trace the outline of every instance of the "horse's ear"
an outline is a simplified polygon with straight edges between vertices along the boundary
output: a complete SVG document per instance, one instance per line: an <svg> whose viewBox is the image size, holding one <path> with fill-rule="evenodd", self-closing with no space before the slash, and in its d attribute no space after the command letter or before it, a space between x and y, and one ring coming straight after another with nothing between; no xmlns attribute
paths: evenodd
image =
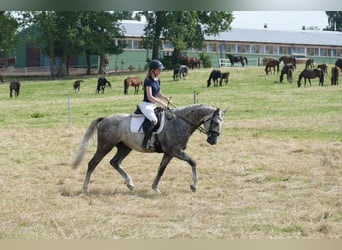
<svg viewBox="0 0 342 250"><path fill-rule="evenodd" d="M224 115L228 109L225 109L221 112L223 112Z"/></svg>

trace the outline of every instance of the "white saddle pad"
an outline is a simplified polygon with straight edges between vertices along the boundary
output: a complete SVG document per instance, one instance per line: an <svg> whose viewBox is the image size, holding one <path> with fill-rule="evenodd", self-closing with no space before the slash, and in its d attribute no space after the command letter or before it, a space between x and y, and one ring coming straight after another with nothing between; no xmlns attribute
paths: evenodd
<svg viewBox="0 0 342 250"><path fill-rule="evenodd" d="M145 118L145 116L143 115L132 114L131 117L130 127L130 131L134 133L144 133L142 126L142 124ZM158 129L154 134L159 134L162 130L164 126L165 117L165 113L163 112L161 116L160 123L160 125Z"/></svg>

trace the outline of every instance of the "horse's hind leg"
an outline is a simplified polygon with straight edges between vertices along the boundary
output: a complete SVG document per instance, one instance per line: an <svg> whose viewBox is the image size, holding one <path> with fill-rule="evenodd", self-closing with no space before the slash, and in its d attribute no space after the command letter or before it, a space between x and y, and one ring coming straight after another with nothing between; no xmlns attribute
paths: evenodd
<svg viewBox="0 0 342 250"><path fill-rule="evenodd" d="M113 147L114 146L106 145L106 147L98 147L96 152L88 164L88 167L85 179L83 185L83 190L86 192L88 192L88 186L92 172L93 172L99 163L103 158Z"/></svg>
<svg viewBox="0 0 342 250"><path fill-rule="evenodd" d="M121 163L124 158L130 153L132 149L121 143L118 145L117 146L117 152L110 162L112 166L116 169L125 180L128 188L131 192L132 191L134 190L134 186L133 182L131 178L121 167Z"/></svg>

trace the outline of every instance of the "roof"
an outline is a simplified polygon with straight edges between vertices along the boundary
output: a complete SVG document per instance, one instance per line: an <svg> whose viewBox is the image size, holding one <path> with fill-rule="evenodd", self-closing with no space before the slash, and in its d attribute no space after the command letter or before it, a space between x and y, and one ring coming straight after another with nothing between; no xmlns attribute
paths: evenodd
<svg viewBox="0 0 342 250"><path fill-rule="evenodd" d="M227 32L222 32L215 36L204 36L205 40L210 40L238 42L248 42L267 43L290 44L320 45L342 46L342 32L330 31L314 31L310 30L294 31L280 31L276 30L260 29L233 29ZM130 21L123 21L122 24L124 28L124 32L126 36L137 37L145 36L143 30L145 26L145 22L134 21L128 20Z"/></svg>

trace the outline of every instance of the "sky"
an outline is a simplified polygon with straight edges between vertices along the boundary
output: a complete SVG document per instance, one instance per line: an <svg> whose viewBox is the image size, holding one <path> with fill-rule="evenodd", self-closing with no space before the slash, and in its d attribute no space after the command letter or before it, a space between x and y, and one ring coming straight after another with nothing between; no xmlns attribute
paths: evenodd
<svg viewBox="0 0 342 250"><path fill-rule="evenodd" d="M282 30L297 31L302 30L302 26L310 27L315 25L320 31L328 25L328 18L324 11L232 11L235 18L231 24L232 28L260 29L264 29L264 24L267 23L267 29L274 30Z"/></svg>

